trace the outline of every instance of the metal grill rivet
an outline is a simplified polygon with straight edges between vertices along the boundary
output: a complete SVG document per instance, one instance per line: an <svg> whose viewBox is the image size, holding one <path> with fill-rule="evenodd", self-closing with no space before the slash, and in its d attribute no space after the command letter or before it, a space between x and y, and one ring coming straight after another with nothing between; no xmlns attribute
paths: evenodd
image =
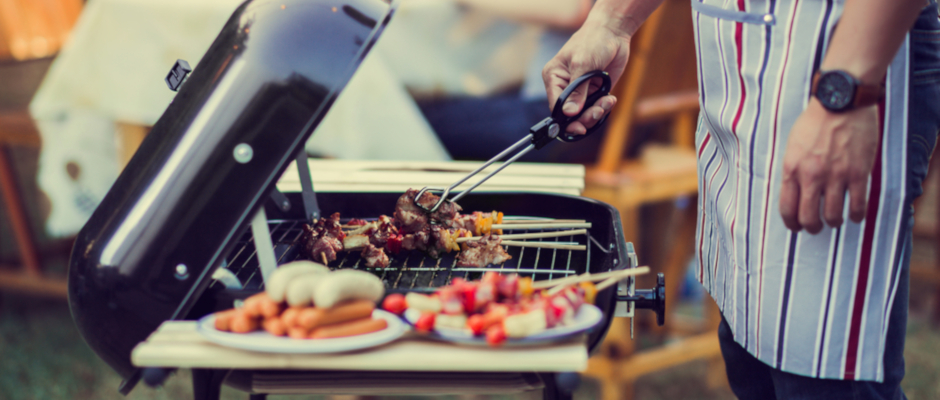
<svg viewBox="0 0 940 400"><path fill-rule="evenodd" d="M767 23L772 23L774 20L774 16L771 14L765 14L763 17L764 22Z"/></svg>
<svg viewBox="0 0 940 400"><path fill-rule="evenodd" d="M248 163L252 159L253 155L253 150L251 146L245 143L241 143L235 146L233 154L236 161L243 164Z"/></svg>
<svg viewBox="0 0 940 400"><path fill-rule="evenodd" d="M175 269L176 273L175 275L177 279L186 279L188 276L188 269L186 265L184 264L178 264Z"/></svg>

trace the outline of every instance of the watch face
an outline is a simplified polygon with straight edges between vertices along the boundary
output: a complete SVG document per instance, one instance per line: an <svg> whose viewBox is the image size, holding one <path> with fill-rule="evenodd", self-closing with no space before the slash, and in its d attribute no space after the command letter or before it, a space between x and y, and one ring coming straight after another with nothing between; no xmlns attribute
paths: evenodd
<svg viewBox="0 0 940 400"><path fill-rule="evenodd" d="M835 111L840 111L848 109L851 105L854 98L856 85L851 76L844 72L840 71L831 71L823 74L819 79L816 92L816 96L825 108Z"/></svg>

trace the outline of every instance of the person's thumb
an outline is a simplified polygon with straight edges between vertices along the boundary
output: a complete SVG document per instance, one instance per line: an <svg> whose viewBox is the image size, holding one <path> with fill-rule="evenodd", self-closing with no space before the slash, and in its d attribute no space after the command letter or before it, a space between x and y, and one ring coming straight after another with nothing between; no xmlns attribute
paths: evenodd
<svg viewBox="0 0 940 400"><path fill-rule="evenodd" d="M589 91L591 82L588 80L581 84L571 92L562 108L564 114L570 117L578 114L582 109ZM570 67L570 78L569 82L573 82L578 78L587 73L598 68L592 66L587 63L579 61L572 61Z"/></svg>

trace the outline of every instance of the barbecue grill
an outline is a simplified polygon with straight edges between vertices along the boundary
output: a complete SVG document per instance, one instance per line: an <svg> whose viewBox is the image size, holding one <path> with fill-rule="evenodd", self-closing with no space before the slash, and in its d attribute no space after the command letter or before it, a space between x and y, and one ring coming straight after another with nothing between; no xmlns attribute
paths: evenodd
<svg viewBox="0 0 940 400"><path fill-rule="evenodd" d="M303 146L395 12L395 3L381 0L290 0L272 1L248 0L239 6L195 69L181 61L168 73L166 83L178 93L76 239L69 262L69 307L81 334L91 348L124 378L120 391L127 394L144 374L153 383L162 380L161 371L143 371L131 365L130 351L166 320L196 319L263 290L263 277L278 265L303 257L298 242L303 224L325 213L340 212L343 218L372 219L391 212L400 193L314 193ZM456 267L453 253L433 260L418 252L402 252L386 270L370 270L382 278L390 292L430 291L458 276L476 280L486 270L513 272L539 280L638 266L632 245L624 242L619 216L613 207L587 198L559 195L474 192L460 200L464 210L497 210L521 218L583 219L592 224L587 236L544 239L587 245L587 251L511 248L511 261L489 269ZM632 317L635 308L654 308L661 324L665 301L661 275L656 288L635 291L633 277L597 295L597 305L605 314L604 322L589 335L590 350L601 341L614 315ZM279 193L274 185L294 159L304 189L298 193ZM357 254L350 251L328 265L332 268L364 268Z"/></svg>

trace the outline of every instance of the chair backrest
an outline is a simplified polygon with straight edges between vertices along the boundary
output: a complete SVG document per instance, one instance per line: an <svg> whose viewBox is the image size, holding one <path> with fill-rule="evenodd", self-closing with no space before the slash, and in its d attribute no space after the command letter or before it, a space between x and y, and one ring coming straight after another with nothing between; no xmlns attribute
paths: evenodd
<svg viewBox="0 0 940 400"><path fill-rule="evenodd" d="M25 60L46 57L53 55L62 47L82 8L82 0L0 0L0 60L8 59Z"/></svg>
<svg viewBox="0 0 940 400"><path fill-rule="evenodd" d="M630 58L625 72L613 91L618 98L618 102L610 117L595 169L607 173L614 173L622 163L624 150L628 143L631 130L638 123L668 118L682 113L695 112L698 106L696 60L689 0L666 0L646 21L632 41ZM683 142L688 142L687 138L674 138ZM689 128L684 127L678 131L683 132ZM695 132L689 132L690 138Z"/></svg>

